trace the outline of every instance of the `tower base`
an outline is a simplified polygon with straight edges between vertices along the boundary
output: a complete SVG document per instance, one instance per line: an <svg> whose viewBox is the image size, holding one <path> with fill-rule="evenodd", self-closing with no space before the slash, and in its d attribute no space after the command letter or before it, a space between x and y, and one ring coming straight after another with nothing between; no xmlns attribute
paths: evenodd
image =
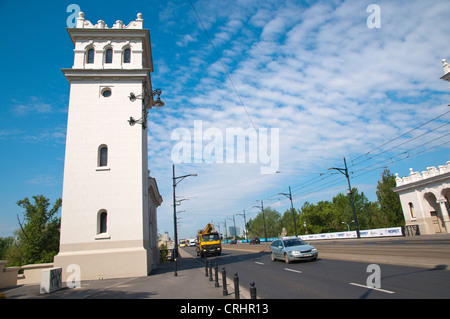
<svg viewBox="0 0 450 319"><path fill-rule="evenodd" d="M68 275L76 276L74 269L79 269L79 280L90 280L147 276L151 271L154 266L152 260L151 253L146 249L142 247L140 248L116 249L81 251L61 252L54 259L54 267L62 267L63 282L67 281Z"/></svg>

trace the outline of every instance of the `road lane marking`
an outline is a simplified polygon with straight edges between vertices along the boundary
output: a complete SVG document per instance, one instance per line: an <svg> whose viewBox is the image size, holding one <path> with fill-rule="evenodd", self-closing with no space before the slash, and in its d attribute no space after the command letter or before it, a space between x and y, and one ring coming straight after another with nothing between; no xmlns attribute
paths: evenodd
<svg viewBox="0 0 450 319"><path fill-rule="evenodd" d="M260 265L264 265L264 263L260 262L255 262L257 261L253 262Z"/></svg>
<svg viewBox="0 0 450 319"><path fill-rule="evenodd" d="M297 273L303 273L301 271L287 268L284 268L284 270L285 270Z"/></svg>
<svg viewBox="0 0 450 319"><path fill-rule="evenodd" d="M391 291L378 288L370 287L368 286L355 283L350 283L348 284L364 288L371 289L382 292L392 294L396 293L392 291Z"/></svg>

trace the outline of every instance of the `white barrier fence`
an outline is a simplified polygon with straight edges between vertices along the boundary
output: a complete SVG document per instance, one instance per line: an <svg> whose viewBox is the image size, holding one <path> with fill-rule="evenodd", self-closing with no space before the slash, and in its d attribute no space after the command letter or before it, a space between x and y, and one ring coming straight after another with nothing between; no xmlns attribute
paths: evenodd
<svg viewBox="0 0 450 319"><path fill-rule="evenodd" d="M394 227L390 228L383 228L367 230L360 230L360 238L380 237L384 237L403 236L401 227ZM315 240L336 239L353 238L357 238L356 231L348 231L344 232L338 232L330 233L314 234L304 235L298 236L303 240Z"/></svg>
<svg viewBox="0 0 450 319"><path fill-rule="evenodd" d="M402 231L402 227L393 227L389 228L384 228L365 230L360 230L360 238L387 237L405 236ZM298 235L303 240L317 240L336 239L357 238L356 231L346 231L344 232L322 233L318 234ZM269 243L279 238L277 237L270 238L266 238ZM237 240L238 243L244 243L250 240ZM286 236L282 238L293 238L296 236ZM260 238L260 242L265 242L265 238ZM223 241L223 243L228 243L231 241Z"/></svg>

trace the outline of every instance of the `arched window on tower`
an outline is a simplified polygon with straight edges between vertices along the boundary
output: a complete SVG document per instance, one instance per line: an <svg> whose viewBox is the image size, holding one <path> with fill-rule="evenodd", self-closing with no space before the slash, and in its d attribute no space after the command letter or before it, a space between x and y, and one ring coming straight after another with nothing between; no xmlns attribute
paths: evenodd
<svg viewBox="0 0 450 319"><path fill-rule="evenodd" d="M94 50L95 49L91 48L89 49L88 49L86 57L86 63L89 64L93 64L94 62Z"/></svg>
<svg viewBox="0 0 450 319"><path fill-rule="evenodd" d="M98 166L102 167L103 166L107 166L108 162L108 149L106 145L102 145L99 147L98 162Z"/></svg>
<svg viewBox="0 0 450 319"><path fill-rule="evenodd" d="M113 54L113 50L110 48L106 50L105 57L105 63L112 63Z"/></svg>
<svg viewBox="0 0 450 319"><path fill-rule="evenodd" d="M130 48L126 48L123 53L123 63L130 63L131 57L131 50Z"/></svg>
<svg viewBox="0 0 450 319"><path fill-rule="evenodd" d="M415 218L414 213L414 207L413 203L409 202L408 204L410 212L411 218Z"/></svg>
<svg viewBox="0 0 450 319"><path fill-rule="evenodd" d="M102 211L99 213L98 220L98 234L102 234L107 233L107 213L106 211Z"/></svg>

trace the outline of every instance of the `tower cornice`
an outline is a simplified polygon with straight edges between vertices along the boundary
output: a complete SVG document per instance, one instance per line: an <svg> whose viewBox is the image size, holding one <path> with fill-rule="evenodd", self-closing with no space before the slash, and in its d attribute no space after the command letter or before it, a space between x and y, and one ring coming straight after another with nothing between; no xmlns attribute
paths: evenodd
<svg viewBox="0 0 450 319"><path fill-rule="evenodd" d="M150 84L150 74L151 70L149 68L139 69L77 69L67 68L65 69L61 69L69 83L73 81L80 81L88 79L101 81L106 80L124 80L125 78L128 80L145 81Z"/></svg>

